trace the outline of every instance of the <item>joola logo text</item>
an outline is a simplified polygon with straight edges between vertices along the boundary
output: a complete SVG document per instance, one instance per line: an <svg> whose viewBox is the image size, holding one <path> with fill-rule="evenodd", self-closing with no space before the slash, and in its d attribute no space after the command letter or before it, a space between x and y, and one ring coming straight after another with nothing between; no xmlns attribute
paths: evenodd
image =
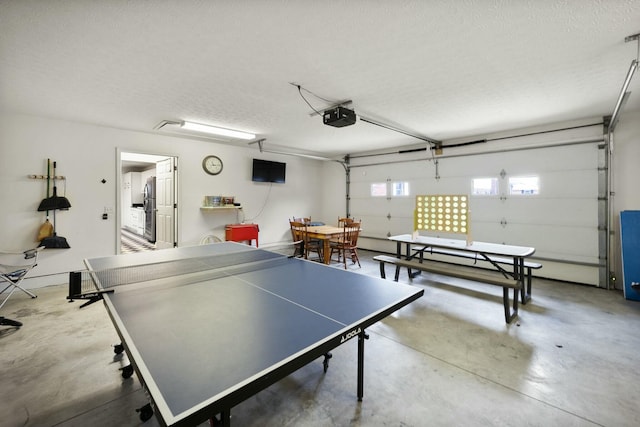
<svg viewBox="0 0 640 427"><path fill-rule="evenodd" d="M341 343L343 343L348 340L361 333L361 328L358 328L354 330L341 337Z"/></svg>

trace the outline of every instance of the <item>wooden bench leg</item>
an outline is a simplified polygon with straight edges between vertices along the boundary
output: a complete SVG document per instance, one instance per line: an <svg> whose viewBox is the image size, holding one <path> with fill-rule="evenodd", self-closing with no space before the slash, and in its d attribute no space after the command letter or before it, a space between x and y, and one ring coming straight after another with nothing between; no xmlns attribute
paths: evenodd
<svg viewBox="0 0 640 427"><path fill-rule="evenodd" d="M507 324L511 323L513 319L515 319L518 315L518 289L514 288L513 293L513 311L511 310L509 302L509 290L507 287L503 287L503 302L505 314L505 320Z"/></svg>
<svg viewBox="0 0 640 427"><path fill-rule="evenodd" d="M396 281L396 283L399 279L400 270L400 266L397 266L396 264L396 268L394 277L394 281Z"/></svg>

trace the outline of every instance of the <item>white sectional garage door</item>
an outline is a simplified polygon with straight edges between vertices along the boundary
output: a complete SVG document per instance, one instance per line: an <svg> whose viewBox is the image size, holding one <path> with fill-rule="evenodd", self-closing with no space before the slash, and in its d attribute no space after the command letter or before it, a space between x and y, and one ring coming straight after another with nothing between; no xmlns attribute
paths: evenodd
<svg viewBox="0 0 640 427"><path fill-rule="evenodd" d="M361 246L382 251L394 251L396 246L384 240L390 235L409 233L413 230L413 211L416 194L471 194L473 178L498 178L499 194L494 196L470 196L472 240L536 247L535 255L543 264L543 269L537 272L540 276L586 284L598 285L599 277L599 209L599 167L603 150L594 141L540 148L532 148L439 159L437 169L438 179L434 162L426 160L393 162L375 165L352 165L350 176L350 210L353 217L362 218L364 231ZM539 193L534 195L510 195L508 187L509 177L537 176L539 180ZM409 182L410 196L372 197L370 193L372 183L386 183L390 186L395 182Z"/></svg>

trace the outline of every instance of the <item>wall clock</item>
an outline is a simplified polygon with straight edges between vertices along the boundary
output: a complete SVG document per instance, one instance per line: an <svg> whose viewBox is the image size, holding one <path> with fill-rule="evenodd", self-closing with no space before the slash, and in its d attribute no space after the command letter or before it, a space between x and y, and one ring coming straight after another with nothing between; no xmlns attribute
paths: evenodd
<svg viewBox="0 0 640 427"><path fill-rule="evenodd" d="M202 162L202 166L205 172L211 175L218 175L222 171L223 167L223 163L221 159L217 156L213 155L209 155L204 158Z"/></svg>

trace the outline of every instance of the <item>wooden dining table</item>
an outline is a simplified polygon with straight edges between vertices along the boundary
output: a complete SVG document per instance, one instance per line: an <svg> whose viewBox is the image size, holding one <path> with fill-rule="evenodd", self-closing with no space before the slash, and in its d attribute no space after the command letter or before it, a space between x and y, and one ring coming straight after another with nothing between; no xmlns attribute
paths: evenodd
<svg viewBox="0 0 640 427"><path fill-rule="evenodd" d="M311 239L317 239L322 240L323 244L323 260L326 265L330 263L331 248L330 250L330 241L332 238L336 238L342 235L344 231L343 227L340 227L328 225L321 225L317 226L308 226L307 229L308 237Z"/></svg>

